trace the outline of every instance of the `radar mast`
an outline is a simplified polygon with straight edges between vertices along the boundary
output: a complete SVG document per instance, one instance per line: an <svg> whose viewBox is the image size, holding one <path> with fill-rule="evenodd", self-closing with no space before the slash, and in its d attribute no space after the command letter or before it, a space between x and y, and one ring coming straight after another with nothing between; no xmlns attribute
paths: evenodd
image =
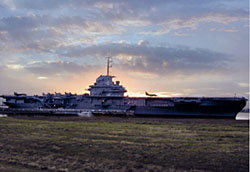
<svg viewBox="0 0 250 172"><path fill-rule="evenodd" d="M110 73L110 69L112 66L112 57L108 56L107 59L107 75L108 77Z"/></svg>

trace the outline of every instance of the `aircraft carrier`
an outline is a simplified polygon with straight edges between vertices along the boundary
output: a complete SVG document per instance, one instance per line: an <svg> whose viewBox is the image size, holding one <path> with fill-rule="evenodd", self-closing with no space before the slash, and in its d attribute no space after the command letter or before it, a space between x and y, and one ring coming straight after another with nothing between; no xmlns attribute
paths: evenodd
<svg viewBox="0 0 250 172"><path fill-rule="evenodd" d="M158 116L165 117L212 117L235 118L238 112L242 110L246 104L247 99L243 97L156 97L158 95L146 93L145 97L134 97L124 96L124 94L127 90L120 84L120 81L113 82L114 76L110 76L109 72L110 64L110 58L107 58L107 74L99 76L94 84L89 86L89 94L84 94L80 95L68 93L61 94L61 93L37 95L30 96L25 94L14 93L14 95L1 95L5 100L3 103L9 107L7 108L0 108L0 113L9 114L31 114L36 115L40 114L45 115L77 115L81 114L106 115Z"/></svg>

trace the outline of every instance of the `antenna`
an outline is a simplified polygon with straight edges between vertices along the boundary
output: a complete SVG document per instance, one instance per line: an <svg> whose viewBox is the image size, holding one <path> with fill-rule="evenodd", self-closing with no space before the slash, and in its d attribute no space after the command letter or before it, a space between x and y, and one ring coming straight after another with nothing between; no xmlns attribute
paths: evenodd
<svg viewBox="0 0 250 172"><path fill-rule="evenodd" d="M109 70L112 66L112 57L108 56L107 59L107 76L109 76L110 72L110 70Z"/></svg>

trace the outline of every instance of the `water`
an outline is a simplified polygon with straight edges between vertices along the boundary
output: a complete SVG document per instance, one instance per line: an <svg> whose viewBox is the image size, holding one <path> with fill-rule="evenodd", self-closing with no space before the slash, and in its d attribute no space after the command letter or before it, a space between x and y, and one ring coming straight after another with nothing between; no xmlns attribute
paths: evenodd
<svg viewBox="0 0 250 172"><path fill-rule="evenodd" d="M78 116L83 117L92 117L93 116L91 112L85 111L87 112L84 112L78 113Z"/></svg>
<svg viewBox="0 0 250 172"><path fill-rule="evenodd" d="M249 120L249 113L245 113L241 112L237 114L236 119L237 120Z"/></svg>
<svg viewBox="0 0 250 172"><path fill-rule="evenodd" d="M249 120L249 113L245 113L241 112L237 114L236 119L237 120ZM81 112L83 113L79 113L78 116L83 117L92 117L93 116L91 112ZM8 117L8 115L2 114L0 114L0 118L4 117Z"/></svg>

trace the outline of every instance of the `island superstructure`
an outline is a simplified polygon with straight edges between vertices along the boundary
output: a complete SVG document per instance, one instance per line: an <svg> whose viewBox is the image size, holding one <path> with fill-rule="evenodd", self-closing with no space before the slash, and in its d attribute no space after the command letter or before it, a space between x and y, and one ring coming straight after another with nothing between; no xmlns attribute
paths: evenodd
<svg viewBox="0 0 250 172"><path fill-rule="evenodd" d="M3 95L2 96L5 100L4 104L8 106L12 111L20 109L25 109L28 111L29 109L46 110L52 110L60 109L60 111L71 112L77 112L86 111L95 114L128 114L138 116L161 116L165 117L169 116L202 117L218 117L233 118L243 109L246 104L247 99L243 97L158 97L154 94L150 94L146 92L147 97L134 97L124 96L124 94L127 90L120 84L120 81L113 82L114 76L110 76L110 56L107 59L107 74L99 76L94 84L89 86L89 94L84 94L80 95L68 93L62 94L58 93L52 94L44 94L41 96L36 95L34 96L29 96L25 94Z"/></svg>

